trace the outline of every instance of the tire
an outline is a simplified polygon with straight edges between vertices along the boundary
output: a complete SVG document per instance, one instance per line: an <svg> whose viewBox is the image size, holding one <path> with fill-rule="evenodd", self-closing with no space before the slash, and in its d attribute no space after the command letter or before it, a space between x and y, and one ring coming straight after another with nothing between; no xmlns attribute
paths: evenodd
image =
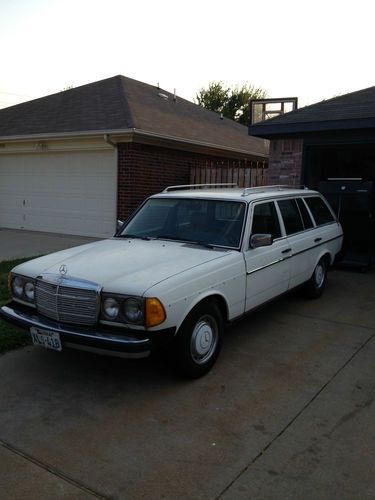
<svg viewBox="0 0 375 500"><path fill-rule="evenodd" d="M327 265L326 261L323 257L318 263L315 268L313 274L310 279L306 284L304 289L306 298L314 299L319 298L322 294L325 288L327 280Z"/></svg>
<svg viewBox="0 0 375 500"><path fill-rule="evenodd" d="M173 352L174 363L179 373L188 378L197 378L207 373L215 363L221 348L223 332L223 320L221 312L215 302L211 301L204 301L193 309L184 321L176 337Z"/></svg>

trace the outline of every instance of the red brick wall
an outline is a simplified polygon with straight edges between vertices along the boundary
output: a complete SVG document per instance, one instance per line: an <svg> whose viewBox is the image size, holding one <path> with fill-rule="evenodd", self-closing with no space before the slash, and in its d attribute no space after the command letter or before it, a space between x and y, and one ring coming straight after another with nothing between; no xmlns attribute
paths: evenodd
<svg viewBox="0 0 375 500"><path fill-rule="evenodd" d="M301 185L302 168L303 139L272 139L270 145L270 151L269 166L267 176L267 183L272 184Z"/></svg>
<svg viewBox="0 0 375 500"><path fill-rule="evenodd" d="M169 185L189 184L190 178L190 167L205 166L213 162L220 162L237 161L231 159L193 153L154 146L132 143L123 143L118 145L118 218L124 219L132 213L144 199L151 195L159 192Z"/></svg>

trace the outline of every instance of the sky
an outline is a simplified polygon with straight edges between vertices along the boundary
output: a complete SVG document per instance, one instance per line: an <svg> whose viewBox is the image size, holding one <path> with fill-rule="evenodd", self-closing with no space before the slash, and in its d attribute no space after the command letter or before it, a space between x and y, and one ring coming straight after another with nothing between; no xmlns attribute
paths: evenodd
<svg viewBox="0 0 375 500"><path fill-rule="evenodd" d="M192 101L199 90L213 81L222 81L230 87L247 83L264 88L269 97L298 97L300 106L375 85L374 34L375 2L371 0L261 0L179 0L0 0L0 108L57 92L71 86L75 87L120 74L160 87Z"/></svg>

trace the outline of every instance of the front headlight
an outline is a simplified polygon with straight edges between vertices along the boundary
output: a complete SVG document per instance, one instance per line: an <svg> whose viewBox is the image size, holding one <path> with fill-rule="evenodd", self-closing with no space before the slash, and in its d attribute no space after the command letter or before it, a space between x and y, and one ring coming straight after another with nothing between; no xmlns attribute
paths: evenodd
<svg viewBox="0 0 375 500"><path fill-rule="evenodd" d="M20 277L16 276L13 280L12 285L12 290L14 295L19 298L22 298L23 294L23 287L24 283L23 281Z"/></svg>
<svg viewBox="0 0 375 500"><path fill-rule="evenodd" d="M24 291L25 295L30 301L34 301L35 295L35 290L34 283L30 282L26 282L24 286Z"/></svg>
<svg viewBox="0 0 375 500"><path fill-rule="evenodd" d="M123 309L126 320L131 323L138 323L142 322L143 318L143 312L144 308L143 303L137 299L133 298L129 298L124 301Z"/></svg>
<svg viewBox="0 0 375 500"><path fill-rule="evenodd" d="M150 298L134 297L123 295L104 292L102 296L101 315L102 320L120 323L150 327L156 326L162 323L166 320L166 314L163 304L156 298Z"/></svg>
<svg viewBox="0 0 375 500"><path fill-rule="evenodd" d="M104 300L103 306L103 310L108 319L115 320L119 314L120 307L118 302L115 298L109 297Z"/></svg>
<svg viewBox="0 0 375 500"><path fill-rule="evenodd" d="M35 284L33 279L21 276L11 274L10 280L11 284L11 290L12 294L16 299L20 299L29 302L34 303L35 299Z"/></svg>

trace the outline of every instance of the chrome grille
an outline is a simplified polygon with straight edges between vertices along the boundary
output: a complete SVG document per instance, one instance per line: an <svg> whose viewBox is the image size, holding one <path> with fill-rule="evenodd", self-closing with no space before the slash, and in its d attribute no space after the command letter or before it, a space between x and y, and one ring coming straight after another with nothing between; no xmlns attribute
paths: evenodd
<svg viewBox="0 0 375 500"><path fill-rule="evenodd" d="M87 325L92 325L96 323L98 318L100 301L99 300L99 293L100 289L97 284L59 276L57 275L50 275L37 278L35 291L36 301L36 305L38 312L52 319L63 322Z"/></svg>

